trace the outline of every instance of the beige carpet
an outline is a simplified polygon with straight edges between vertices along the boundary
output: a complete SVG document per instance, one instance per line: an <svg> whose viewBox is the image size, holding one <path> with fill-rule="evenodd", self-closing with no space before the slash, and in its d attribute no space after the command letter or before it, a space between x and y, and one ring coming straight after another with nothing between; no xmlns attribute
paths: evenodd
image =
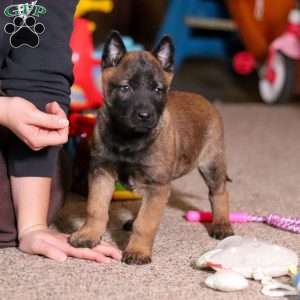
<svg viewBox="0 0 300 300"><path fill-rule="evenodd" d="M152 264L145 266L129 266L119 263L104 265L69 258L66 263L57 263L44 258L25 255L14 249L0 250L0 299L119 299L146 299L168 300L173 299L231 299L271 299L260 294L260 284L251 281L248 290L231 294L212 291L204 287L203 280L208 276L208 272L193 270L190 265L192 261L205 251L215 246L217 242L209 237L204 226L200 224L189 224L181 217L187 209L194 208L208 209L207 190L198 174L194 172L186 177L174 182L174 192L157 237ZM229 172L233 182L230 187L232 210L262 215L277 212L287 216L300 216L300 107L295 106L233 105L218 104L225 123ZM259 224L234 225L236 234L259 238L290 247L300 255L300 236ZM122 221L130 216L129 209L137 208L137 202L113 204L112 222L108 236L122 246L126 242L127 234L120 230ZM72 209L67 209L75 213L74 206L80 207L83 203L75 201Z"/></svg>

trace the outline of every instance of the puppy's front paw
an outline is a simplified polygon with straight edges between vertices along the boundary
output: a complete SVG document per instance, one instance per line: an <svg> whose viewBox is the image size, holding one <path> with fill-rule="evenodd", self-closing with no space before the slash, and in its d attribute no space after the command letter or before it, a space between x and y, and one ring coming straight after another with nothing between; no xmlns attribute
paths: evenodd
<svg viewBox="0 0 300 300"><path fill-rule="evenodd" d="M210 232L210 236L216 239L223 239L229 236L234 235L234 232L232 227L230 223L214 223L216 224L212 224L212 227Z"/></svg>
<svg viewBox="0 0 300 300"><path fill-rule="evenodd" d="M130 265L136 264L134 265L142 265L151 263L151 257L147 255L142 254L144 253L129 251L124 251L122 259L122 263L123 262Z"/></svg>
<svg viewBox="0 0 300 300"><path fill-rule="evenodd" d="M85 228L83 228L78 231L74 233L70 236L68 241L73 247L80 248L93 248L98 245L101 241L101 235L93 230Z"/></svg>

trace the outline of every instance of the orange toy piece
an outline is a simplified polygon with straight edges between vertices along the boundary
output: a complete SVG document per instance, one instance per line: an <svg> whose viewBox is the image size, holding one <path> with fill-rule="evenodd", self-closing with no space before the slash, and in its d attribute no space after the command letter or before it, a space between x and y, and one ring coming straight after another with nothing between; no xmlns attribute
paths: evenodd
<svg viewBox="0 0 300 300"><path fill-rule="evenodd" d="M295 7L295 0L226 0L229 11L232 17L236 23L241 36L241 38L244 43L247 50L260 62L266 58L268 52L268 48L271 42L283 32L287 23L288 12Z"/></svg>

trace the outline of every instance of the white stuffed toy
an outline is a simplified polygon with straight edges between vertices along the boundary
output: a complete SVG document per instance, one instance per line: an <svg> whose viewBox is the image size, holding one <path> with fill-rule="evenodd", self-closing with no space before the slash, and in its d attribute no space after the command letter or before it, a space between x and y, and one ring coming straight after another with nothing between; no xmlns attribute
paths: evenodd
<svg viewBox="0 0 300 300"><path fill-rule="evenodd" d="M263 287L262 292L267 295L271 296L298 295L296 290L293 286L286 285L272 279L272 277L277 277L287 275L290 267L296 267L298 264L298 258L296 253L290 249L255 239L252 239L239 236L233 236L225 239L219 243L215 249L207 252L195 261L195 266L201 269L209 267L218 272L207 278L205 282L208 287L223 291L234 291L246 288L248 285L246 278L252 278L256 280L261 280Z"/></svg>

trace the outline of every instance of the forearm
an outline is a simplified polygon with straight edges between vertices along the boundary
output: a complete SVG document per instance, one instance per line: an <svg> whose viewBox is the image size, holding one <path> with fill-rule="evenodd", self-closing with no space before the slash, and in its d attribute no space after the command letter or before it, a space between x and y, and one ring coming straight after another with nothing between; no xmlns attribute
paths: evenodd
<svg viewBox="0 0 300 300"><path fill-rule="evenodd" d="M49 204L51 178L31 177L15 177L11 176L11 185L14 204L15 209L16 213L19 237L29 231L47 227L47 216Z"/></svg>

